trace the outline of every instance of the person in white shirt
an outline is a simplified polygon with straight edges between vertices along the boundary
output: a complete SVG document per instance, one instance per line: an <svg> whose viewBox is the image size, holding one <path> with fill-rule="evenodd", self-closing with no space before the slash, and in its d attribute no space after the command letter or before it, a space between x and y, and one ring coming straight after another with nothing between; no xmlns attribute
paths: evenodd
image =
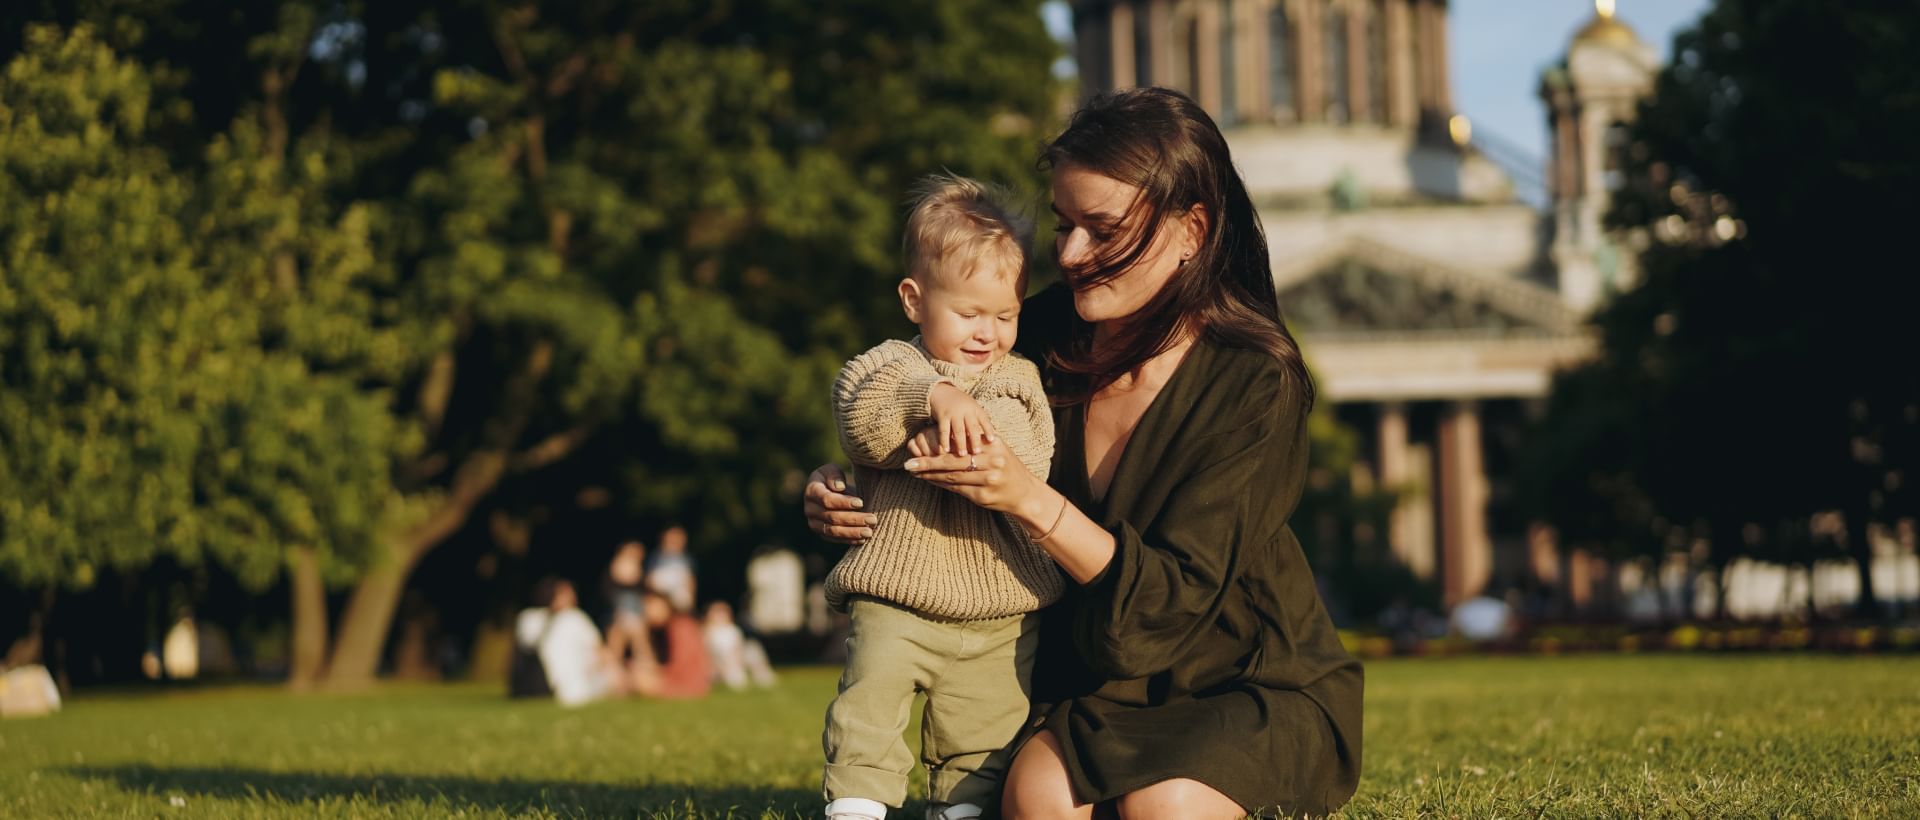
<svg viewBox="0 0 1920 820"><path fill-rule="evenodd" d="M746 633L733 617L733 610L729 602L716 600L708 604L702 627L705 643L713 665L713 673L716 680L731 690L740 690L748 686L771 687L777 682L764 649L758 640Z"/></svg>
<svg viewBox="0 0 1920 820"><path fill-rule="evenodd" d="M548 604L523 610L516 619L516 643L522 647L535 647L556 700L563 705L574 706L620 694L618 669L608 655L601 633L590 617L579 608L577 593L568 581L547 578L536 590L536 602L545 600Z"/></svg>

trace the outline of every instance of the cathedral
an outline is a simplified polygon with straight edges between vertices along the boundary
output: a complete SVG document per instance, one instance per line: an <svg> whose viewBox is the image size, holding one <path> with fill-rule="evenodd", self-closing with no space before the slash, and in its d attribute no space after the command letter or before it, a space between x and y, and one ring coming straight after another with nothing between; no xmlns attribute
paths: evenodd
<svg viewBox="0 0 1920 820"><path fill-rule="evenodd" d="M1629 123L1658 70L1656 55L1599 0L1592 20L1574 34L1564 60L1540 77L1552 155L1536 162L1481 136L1452 107L1448 71L1447 0L1078 0L1073 3L1076 56L1084 95L1125 86L1177 87L1197 99L1222 125L1266 230L1283 308L1335 413L1364 435L1359 481L1401 491L1385 543L1404 567L1437 585L1446 605L1521 584L1557 589L1578 605L1600 581L1605 565L1580 553L1561 555L1548 528L1526 521L1513 507L1510 474L1519 432L1547 394L1553 371L1593 355L1597 342L1584 319L1609 292L1632 282L1634 253L1603 225Z"/></svg>

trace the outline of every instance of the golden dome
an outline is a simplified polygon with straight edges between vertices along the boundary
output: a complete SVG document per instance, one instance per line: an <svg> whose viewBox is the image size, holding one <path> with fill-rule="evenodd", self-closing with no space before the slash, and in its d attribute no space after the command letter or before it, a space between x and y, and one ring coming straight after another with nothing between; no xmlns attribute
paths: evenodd
<svg viewBox="0 0 1920 820"><path fill-rule="evenodd" d="M1634 32L1614 16L1614 3L1610 0L1596 0L1597 12L1595 17L1574 36L1574 43L1589 43L1626 47L1636 47L1640 45L1640 40Z"/></svg>

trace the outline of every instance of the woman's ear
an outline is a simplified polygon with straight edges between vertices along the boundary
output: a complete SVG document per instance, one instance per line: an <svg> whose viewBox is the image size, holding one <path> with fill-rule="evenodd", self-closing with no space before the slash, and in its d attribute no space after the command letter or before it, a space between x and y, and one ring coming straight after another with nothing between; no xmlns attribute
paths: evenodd
<svg viewBox="0 0 1920 820"><path fill-rule="evenodd" d="M1205 243L1209 231L1211 215L1204 204L1195 203L1181 216L1182 238L1182 259L1187 260L1198 254L1199 250Z"/></svg>
<svg viewBox="0 0 1920 820"><path fill-rule="evenodd" d="M923 307L922 302L923 295L918 282L909 277L901 280L898 286L898 292L904 312L909 321L916 324L920 324Z"/></svg>

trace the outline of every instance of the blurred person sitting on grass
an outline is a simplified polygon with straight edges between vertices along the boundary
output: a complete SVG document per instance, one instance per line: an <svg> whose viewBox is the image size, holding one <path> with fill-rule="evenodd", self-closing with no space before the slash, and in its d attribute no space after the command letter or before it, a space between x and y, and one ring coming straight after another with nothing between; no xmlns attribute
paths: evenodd
<svg viewBox="0 0 1920 820"><path fill-rule="evenodd" d="M731 690L740 690L750 686L770 687L776 682L763 646L736 621L732 607L728 602L716 600L707 605L702 626L704 640L713 668L714 679Z"/></svg>
<svg viewBox="0 0 1920 820"><path fill-rule="evenodd" d="M555 699L563 705L574 706L622 694L622 673L603 643L601 634L590 617L579 608L577 594L571 583L562 579L550 577L538 582L534 592L535 605L518 614L515 629L516 645L536 651Z"/></svg>
<svg viewBox="0 0 1920 820"><path fill-rule="evenodd" d="M1053 447L1052 416L1035 363L1012 353L1027 276L1028 228L1001 194L971 179L938 175L922 181L905 225L905 276L896 287L905 315L921 329L917 339L886 341L846 363L832 387L837 432L878 522L870 539L852 546L826 579L828 602L851 615L845 672L826 716L824 794L833 820L879 820L905 800L913 758L901 739L916 693L926 694L922 758L928 766L929 817L976 818L995 803L1008 759L1003 751L1028 716L1028 679L1038 638L1033 613L1058 598L1064 585L1050 559L1010 519L908 474L903 463L916 456L984 453L987 442L1001 441L1033 471L1045 476Z"/></svg>
<svg viewBox="0 0 1920 820"><path fill-rule="evenodd" d="M640 696L663 699L703 698L711 690L712 662L708 655L700 623L691 614L677 610L665 596L649 590L645 595L643 604L646 622L653 644L654 656L660 659L657 674L648 679L634 681L634 692Z"/></svg>

